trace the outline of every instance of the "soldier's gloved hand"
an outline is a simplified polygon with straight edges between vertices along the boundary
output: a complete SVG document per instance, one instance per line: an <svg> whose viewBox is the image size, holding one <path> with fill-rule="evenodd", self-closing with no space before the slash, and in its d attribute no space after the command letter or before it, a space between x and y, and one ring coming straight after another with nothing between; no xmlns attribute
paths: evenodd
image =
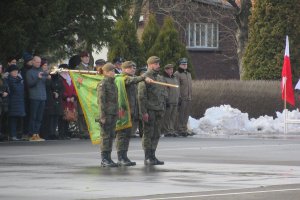
<svg viewBox="0 0 300 200"><path fill-rule="evenodd" d="M144 122L148 122L149 118L149 117L148 113L144 113L146 114L143 114L142 118Z"/></svg>

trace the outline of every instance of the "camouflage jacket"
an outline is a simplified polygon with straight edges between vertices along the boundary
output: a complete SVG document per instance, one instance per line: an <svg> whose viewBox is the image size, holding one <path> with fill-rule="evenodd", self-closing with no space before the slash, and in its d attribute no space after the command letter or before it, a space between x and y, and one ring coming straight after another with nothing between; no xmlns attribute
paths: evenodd
<svg viewBox="0 0 300 200"><path fill-rule="evenodd" d="M165 110L165 102L167 95L166 88L163 86L156 84L149 84L145 82L140 82L138 86L138 98L140 113L143 114L148 113L148 110L152 110L161 111ZM144 75L156 81L162 81L162 77L156 71L149 69L148 70Z"/></svg>
<svg viewBox="0 0 300 200"><path fill-rule="evenodd" d="M131 115L138 117L138 110L137 95L137 83L141 82L141 81L145 80L145 76L134 76L127 74L123 72L121 73L125 75L126 75L125 81L126 91L130 107Z"/></svg>
<svg viewBox="0 0 300 200"><path fill-rule="evenodd" d="M97 93L99 109L100 118L104 118L108 115L117 115L118 111L118 90L113 78L110 77L106 77L98 84L97 89Z"/></svg>

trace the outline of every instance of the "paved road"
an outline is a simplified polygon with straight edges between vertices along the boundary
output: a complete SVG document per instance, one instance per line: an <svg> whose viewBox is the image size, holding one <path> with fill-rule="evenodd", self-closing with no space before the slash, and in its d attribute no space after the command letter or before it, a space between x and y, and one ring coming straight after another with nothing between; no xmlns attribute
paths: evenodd
<svg viewBox="0 0 300 200"><path fill-rule="evenodd" d="M136 167L106 169L100 168L100 156L98 146L92 145L89 140L78 140L60 141L0 143L0 200L62 199L66 200L80 199L84 200L109 199L132 199L153 200L176 199L235 200L256 200L261 199L284 200L300 200L300 137L280 138L241 138L237 137L225 138L205 138L196 136L188 138L161 138L158 150L158 158L166 161L164 166L147 167L143 166L143 153L140 138L132 139L129 155L132 160L138 162ZM112 157L116 160L116 154L114 150Z"/></svg>

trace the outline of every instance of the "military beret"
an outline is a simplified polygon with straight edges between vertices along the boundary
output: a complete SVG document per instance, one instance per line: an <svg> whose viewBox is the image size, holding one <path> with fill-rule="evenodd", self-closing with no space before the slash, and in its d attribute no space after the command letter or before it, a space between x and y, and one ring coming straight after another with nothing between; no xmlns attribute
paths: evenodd
<svg viewBox="0 0 300 200"><path fill-rule="evenodd" d="M99 59L95 61L95 64L98 65L103 65L107 62L106 61L102 59Z"/></svg>
<svg viewBox="0 0 300 200"><path fill-rule="evenodd" d="M188 61L187 58L180 58L178 62L180 64L187 64Z"/></svg>
<svg viewBox="0 0 300 200"><path fill-rule="evenodd" d="M158 63L160 62L160 58L156 56L152 56L148 58L147 63L147 64L151 64Z"/></svg>
<svg viewBox="0 0 300 200"><path fill-rule="evenodd" d="M174 68L173 64L168 64L164 66L164 69Z"/></svg>
<svg viewBox="0 0 300 200"><path fill-rule="evenodd" d="M129 68L136 65L135 64L135 63L131 61L124 61L126 62L122 63L121 68L124 69Z"/></svg>
<svg viewBox="0 0 300 200"><path fill-rule="evenodd" d="M113 71L115 68L115 66L111 63L106 63L102 68L102 70L108 72L109 71Z"/></svg>

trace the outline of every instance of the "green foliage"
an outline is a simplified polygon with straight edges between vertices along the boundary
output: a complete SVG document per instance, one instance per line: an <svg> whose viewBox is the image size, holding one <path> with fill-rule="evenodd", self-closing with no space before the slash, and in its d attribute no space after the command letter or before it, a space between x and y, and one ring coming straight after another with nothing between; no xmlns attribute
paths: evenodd
<svg viewBox="0 0 300 200"><path fill-rule="evenodd" d="M78 52L84 49L90 51L94 48L100 50L109 37L110 30L113 25L113 20L108 18L121 1L113 0L34 0L30 1L24 0L2 0L0 3L0 45L2 49L0 53L0 60L4 59L9 55L21 55L25 51L43 55L47 54L51 55L56 59L60 59Z"/></svg>
<svg viewBox="0 0 300 200"><path fill-rule="evenodd" d="M109 45L108 58L108 60L113 60L113 58L121 56L127 60L131 60L137 63L137 67L143 64L141 58L141 53L140 44L139 44L136 31L135 26L130 20L128 16L126 16L116 22L113 32L112 39Z"/></svg>
<svg viewBox="0 0 300 200"><path fill-rule="evenodd" d="M167 17L164 19L164 23L156 39L154 44L150 50L148 54L149 55L155 55L161 58L161 65L162 67L167 64L171 63L176 65L178 60L182 57L187 57L187 52L185 47L180 41L179 34L174 25L173 21L171 17ZM191 62L189 62L188 67L191 70L192 69Z"/></svg>
<svg viewBox="0 0 300 200"><path fill-rule="evenodd" d="M159 26L154 15L151 14L149 17L149 20L147 24L144 29L142 36L142 45L141 43L142 52L144 56L144 60L145 60L152 55L149 54L149 51L155 43L156 40L159 33Z"/></svg>
<svg viewBox="0 0 300 200"><path fill-rule="evenodd" d="M293 72L298 71L295 67L299 67L300 61L300 53L299 49L300 45L300 27L298 26L300 19L298 12L300 8L299 0L276 1L272 0L257 0L254 5L252 14L249 25L249 38L248 43L243 60L243 65L245 73L243 75L243 79L247 79L276 80L281 79L281 73L283 61L285 45L285 36L288 35L289 37L291 63Z"/></svg>

